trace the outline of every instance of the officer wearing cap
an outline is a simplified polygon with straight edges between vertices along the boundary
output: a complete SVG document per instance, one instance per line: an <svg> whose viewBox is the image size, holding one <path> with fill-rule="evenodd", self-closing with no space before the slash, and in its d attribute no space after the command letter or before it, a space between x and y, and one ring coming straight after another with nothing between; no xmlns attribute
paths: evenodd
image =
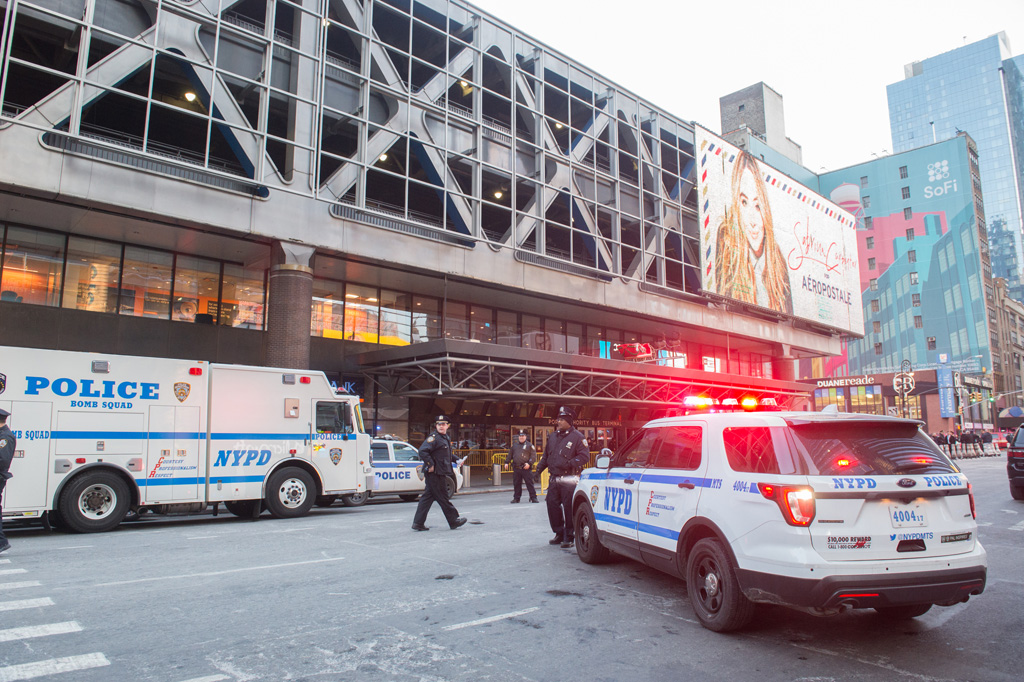
<svg viewBox="0 0 1024 682"><path fill-rule="evenodd" d="M535 490L532 471L536 458L536 447L527 440L528 432L521 428L517 435L517 442L512 445L506 459L506 463L512 469L514 476L514 496L510 503L520 503L523 482L525 482L531 503L539 502Z"/></svg>
<svg viewBox="0 0 1024 682"><path fill-rule="evenodd" d="M561 406L557 418L557 430L548 437L543 456L538 467L538 474L548 468L551 474L546 499L550 526L556 535L548 542L553 545L559 544L563 548L571 548L574 542L574 530L572 516L572 496L579 478L579 474L589 462L589 447L585 438L573 425L576 419L576 413L570 408Z"/></svg>
<svg viewBox="0 0 1024 682"><path fill-rule="evenodd" d="M425 523L429 511L434 501L439 504L451 529L455 530L467 522L466 518L459 516L458 512L447 496L445 478L451 475L453 466L451 441L447 433L451 421L444 415L439 415L435 421L435 429L419 448L419 455L423 462L423 467L425 490L419 501L412 526L412 530L423 531L429 530Z"/></svg>
<svg viewBox="0 0 1024 682"><path fill-rule="evenodd" d="M9 470L13 458L17 440L11 430L7 425L7 419L11 414L0 407L0 554L8 549L10 545L3 531L2 522L2 495L7 479L12 477Z"/></svg>

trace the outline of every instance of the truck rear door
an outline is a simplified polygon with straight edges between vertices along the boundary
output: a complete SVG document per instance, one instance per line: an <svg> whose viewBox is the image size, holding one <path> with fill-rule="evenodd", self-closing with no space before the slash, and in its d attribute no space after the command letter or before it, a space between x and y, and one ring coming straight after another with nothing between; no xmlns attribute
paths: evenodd
<svg viewBox="0 0 1024 682"><path fill-rule="evenodd" d="M44 510L49 508L47 479L51 468L49 455L51 416L51 402L0 401L0 406L9 411L8 425L18 438L15 452L9 471L14 479L4 488L2 508L7 512L34 510Z"/></svg>

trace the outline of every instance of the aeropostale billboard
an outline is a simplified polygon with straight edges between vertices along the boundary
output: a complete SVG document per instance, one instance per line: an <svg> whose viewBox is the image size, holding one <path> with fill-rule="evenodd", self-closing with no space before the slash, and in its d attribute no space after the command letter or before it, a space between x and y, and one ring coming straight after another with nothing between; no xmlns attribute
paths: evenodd
<svg viewBox="0 0 1024 682"><path fill-rule="evenodd" d="M696 135L703 288L712 293L858 335L864 334L855 218L848 212L698 125Z"/></svg>

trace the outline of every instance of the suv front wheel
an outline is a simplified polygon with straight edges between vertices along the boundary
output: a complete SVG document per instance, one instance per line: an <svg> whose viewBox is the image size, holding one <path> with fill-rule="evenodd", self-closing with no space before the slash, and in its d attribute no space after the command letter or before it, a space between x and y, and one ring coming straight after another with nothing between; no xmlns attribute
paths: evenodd
<svg viewBox="0 0 1024 682"><path fill-rule="evenodd" d="M741 628L749 622L754 614L755 604L746 598L740 590L731 559L717 539L705 538L695 544L688 556L686 575L687 589L690 601L696 615L704 627L715 632L725 632Z"/></svg>

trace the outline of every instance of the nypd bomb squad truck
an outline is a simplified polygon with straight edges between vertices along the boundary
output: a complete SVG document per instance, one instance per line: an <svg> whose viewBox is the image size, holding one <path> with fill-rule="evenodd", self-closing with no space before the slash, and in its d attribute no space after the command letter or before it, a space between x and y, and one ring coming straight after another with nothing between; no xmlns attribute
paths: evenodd
<svg viewBox="0 0 1024 682"><path fill-rule="evenodd" d="M205 362L0 346L0 407L12 413L7 422L18 440L2 505L4 518L47 518L53 525L80 533L113 530L131 511L148 510L160 513L196 513L220 502L234 515L256 518L265 508L277 519L304 516L319 498L367 493L375 478L370 463L370 438L364 430L357 396L336 394L323 372L217 364Z"/></svg>

